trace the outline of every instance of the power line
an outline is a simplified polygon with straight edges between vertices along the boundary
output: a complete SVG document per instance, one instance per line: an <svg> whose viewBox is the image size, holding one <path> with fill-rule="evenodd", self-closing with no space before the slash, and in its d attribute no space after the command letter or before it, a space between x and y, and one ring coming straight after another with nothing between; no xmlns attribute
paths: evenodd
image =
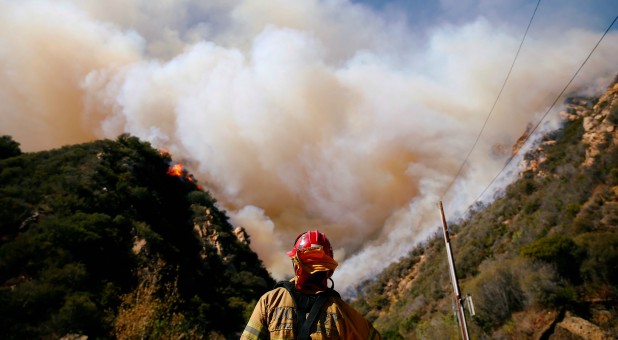
<svg viewBox="0 0 618 340"><path fill-rule="evenodd" d="M481 129L478 134L475 141L460 166L456 174L451 181L444 191L442 196L445 196L461 173L471 154L477 145L490 117L492 114L506 85L512 71L517 60L529 30L536 13L540 4L541 0L538 1L528 24L512 63L508 72L504 80L501 88L487 116L486 117Z"/></svg>
<svg viewBox="0 0 618 340"><path fill-rule="evenodd" d="M592 49L588 55L569 81L564 87L560 93L553 102L547 111L546 111L538 122L526 137L521 145L524 145L537 129L562 96L584 66L588 61L596 49L600 44L604 38L618 19L618 16L616 16L606 30L599 40ZM491 181L474 201L475 202L479 200L488 189L495 181L504 171L508 166L517 154L517 152L510 156L508 160L503 167L499 172Z"/></svg>

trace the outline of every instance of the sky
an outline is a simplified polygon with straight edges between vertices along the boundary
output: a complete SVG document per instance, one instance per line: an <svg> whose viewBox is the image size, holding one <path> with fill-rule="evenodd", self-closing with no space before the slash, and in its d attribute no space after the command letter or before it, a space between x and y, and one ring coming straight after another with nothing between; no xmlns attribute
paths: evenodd
<svg viewBox="0 0 618 340"><path fill-rule="evenodd" d="M514 59L538 1L513 0L369 1L331 0L316 1L198 0L0 0L0 135L11 135L27 153L129 133L170 152L176 162L183 162L196 179L215 196L235 226L244 226L251 238L251 245L276 279L292 275L286 252L301 231L317 229L328 234L340 265L334 276L336 288L345 290L374 275L440 229L439 201L443 201L447 218L458 216L470 206L504 165L514 143L530 123L536 124L567 84L618 13L618 4L612 0L542 0L515 63ZM567 95L599 95L618 73L618 27L614 26L568 88ZM558 106L547 117L546 129L557 128ZM496 100L512 64L513 68L497 103ZM487 123L474 149L474 143L486 119ZM458 177L458 171L472 149Z"/></svg>

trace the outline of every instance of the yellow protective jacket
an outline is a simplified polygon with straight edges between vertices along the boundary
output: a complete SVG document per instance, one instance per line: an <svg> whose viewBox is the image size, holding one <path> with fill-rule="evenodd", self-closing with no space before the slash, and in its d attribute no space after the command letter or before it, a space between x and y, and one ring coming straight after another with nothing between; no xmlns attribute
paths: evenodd
<svg viewBox="0 0 618 340"><path fill-rule="evenodd" d="M294 331L296 320L296 309L290 293L284 287L279 287L264 294L258 302L246 327L241 336L241 340L284 339L295 339L296 335ZM335 294L326 301L318 317L316 325L312 328L311 339L381 339L380 335L369 322L352 307Z"/></svg>

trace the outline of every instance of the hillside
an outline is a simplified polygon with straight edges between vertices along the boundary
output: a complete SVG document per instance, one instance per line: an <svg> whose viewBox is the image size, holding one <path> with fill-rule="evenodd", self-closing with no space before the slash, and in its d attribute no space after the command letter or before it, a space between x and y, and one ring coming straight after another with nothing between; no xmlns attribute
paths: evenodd
<svg viewBox="0 0 618 340"><path fill-rule="evenodd" d="M170 173L171 157L134 137L122 135L116 141L104 140L37 153L21 153L18 143L5 135L0 142L0 332L4 339L56 339L67 336L72 337L135 339L142 338L234 338L243 327L256 301L274 282L256 255L248 246L250 240L242 228L233 229L224 211L219 210L213 197L201 189L191 175L179 168Z"/></svg>
<svg viewBox="0 0 618 340"><path fill-rule="evenodd" d="M609 85L608 92L598 98L572 98L568 100L562 128L545 136L534 150L525 155L520 178L511 184L487 206L477 204L462 221L449 221L454 257L462 293L473 297L476 315L467 317L470 336L474 339L610 339L618 337L618 159L618 83ZM458 339L460 335L454 314L452 292L444 243L437 210L435 235L382 272L379 277L359 287L354 303L375 325L387 339Z"/></svg>
<svg viewBox="0 0 618 340"><path fill-rule="evenodd" d="M22 153L17 143L7 136L0 137L0 332L6 339L108 338L237 338L258 297L275 283L250 247L250 238L242 228L232 228L224 211L217 208L216 200L199 186L193 176L175 165L171 157L134 137L123 135L114 141L104 140L35 153ZM618 147L618 84L612 84L600 98L571 98L563 115L564 127L544 137L535 149L525 155L520 178L502 191L491 204L474 206L462 221L449 221L455 260L463 294L473 296L477 314L467 319L472 338L540 338L545 339L618 338ZM373 322L385 339L458 339L444 244L437 215L435 235L383 271L380 276L359 286L354 305Z"/></svg>

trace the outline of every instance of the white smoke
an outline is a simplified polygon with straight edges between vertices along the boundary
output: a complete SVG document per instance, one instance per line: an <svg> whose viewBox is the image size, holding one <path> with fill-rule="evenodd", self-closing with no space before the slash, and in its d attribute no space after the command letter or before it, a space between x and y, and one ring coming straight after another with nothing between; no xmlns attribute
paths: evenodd
<svg viewBox="0 0 618 340"><path fill-rule="evenodd" d="M45 1L0 1L0 133L12 135L27 152L129 133L168 149L176 159L188 160L194 176L216 196L235 224L244 226L251 236L251 245L276 278L292 274L286 252L299 232L314 228L328 233L341 265L334 276L340 289L371 276L426 238L440 223L436 203L443 198L447 212L464 210L502 167L512 145L531 121L535 122L554 100L606 28L568 27L547 10L539 10L537 31L533 25L504 93L462 175L445 197L441 197L474 141L511 65L533 5L513 14L514 20L494 20L507 9L481 1L452 2L433 25L419 29L409 14L404 16L395 3L380 10L345 0L315 1L163 1ZM608 83L617 71L618 34L610 32L576 80L572 91ZM449 22L455 2L467 13Z"/></svg>

